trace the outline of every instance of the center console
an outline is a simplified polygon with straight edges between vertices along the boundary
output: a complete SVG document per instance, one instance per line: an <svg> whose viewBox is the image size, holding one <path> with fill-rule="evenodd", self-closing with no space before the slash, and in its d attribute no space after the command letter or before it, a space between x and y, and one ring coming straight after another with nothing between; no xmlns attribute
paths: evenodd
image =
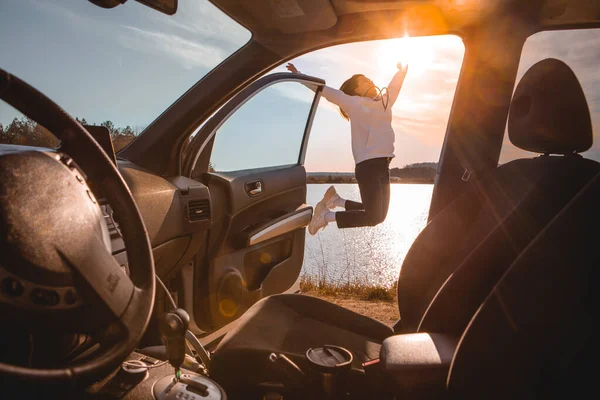
<svg viewBox="0 0 600 400"><path fill-rule="evenodd" d="M174 367L167 362L134 351L119 369L102 380L87 388L85 396L86 400L218 400L228 399L226 392L217 382L202 374L183 368L177 380ZM310 367L307 371L303 371L283 354L271 354L269 360L279 372L274 379L282 378L289 383L293 382L293 387L284 388L276 386L255 392L238 393L234 398L281 400L285 398L332 400L346 399L350 367L353 357L349 351L341 347L325 345L326 346L307 350L307 356Z"/></svg>
<svg viewBox="0 0 600 400"><path fill-rule="evenodd" d="M283 354L271 353L266 362L272 366L273 380L266 386L262 384L252 390L245 389L240 392L231 386L230 398L279 400L292 399L345 400L363 398L389 399L398 398L435 398L444 394L447 375L457 343L454 338L439 334L418 333L392 336L386 339L382 345L379 358L362 364L365 374L358 393L351 370L353 354L343 347L327 345L307 350L304 370ZM163 332L172 331L166 339L167 347L165 358L169 361L162 361L137 352L132 353L120 369L88 388L85 398L89 400L121 399L126 400L219 400L229 398L222 386L204 374L184 368L178 374L173 366L190 365L184 362L179 341L181 335L174 334L183 325L171 324ZM198 368L199 372L208 371Z"/></svg>
<svg viewBox="0 0 600 400"><path fill-rule="evenodd" d="M217 383L204 376L182 368L179 380L175 379L174 368L169 364L134 351L125 362L126 367L122 367L101 381L88 388L85 398L89 400L108 400L112 399L133 400L169 400L173 399L182 400L218 400L227 399L225 392ZM139 363L140 368L135 368L135 363Z"/></svg>
<svg viewBox="0 0 600 400"><path fill-rule="evenodd" d="M164 346L154 349L165 362L149 356L146 348L146 355L134 352L122 363L120 368L101 381L87 388L86 399L121 399L140 400L144 399L167 400L220 400L228 398L221 386L206 376L210 365L210 355L193 334L188 330L190 319L186 311L180 308L174 308L163 315L160 322L160 332ZM185 369L185 365L195 365L196 371ZM186 348L191 353L197 357L186 354ZM188 358L192 361L186 363Z"/></svg>

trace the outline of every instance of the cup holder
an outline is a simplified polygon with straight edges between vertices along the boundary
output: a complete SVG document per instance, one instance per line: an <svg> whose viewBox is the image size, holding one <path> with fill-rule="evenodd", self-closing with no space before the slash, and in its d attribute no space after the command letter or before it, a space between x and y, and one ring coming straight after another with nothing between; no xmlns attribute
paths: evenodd
<svg viewBox="0 0 600 400"><path fill-rule="evenodd" d="M330 345L325 345L322 347L309 349L306 353L306 357L309 362L312 377L320 394L322 399L343 399L347 390L347 383L350 372L353 359L352 353L343 347Z"/></svg>

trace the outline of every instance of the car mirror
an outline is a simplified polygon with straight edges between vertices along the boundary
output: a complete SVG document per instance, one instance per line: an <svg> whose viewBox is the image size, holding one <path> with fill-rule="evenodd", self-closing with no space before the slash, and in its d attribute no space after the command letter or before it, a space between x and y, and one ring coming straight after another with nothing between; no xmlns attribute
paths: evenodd
<svg viewBox="0 0 600 400"><path fill-rule="evenodd" d="M169 15L173 15L177 10L178 0L135 0L138 2L154 9L161 12ZM88 0L92 3L100 7L105 8L113 8L126 2L128 0Z"/></svg>
<svg viewBox="0 0 600 400"><path fill-rule="evenodd" d="M178 0L136 0L136 1L154 9L163 13L170 15L174 15L177 10Z"/></svg>

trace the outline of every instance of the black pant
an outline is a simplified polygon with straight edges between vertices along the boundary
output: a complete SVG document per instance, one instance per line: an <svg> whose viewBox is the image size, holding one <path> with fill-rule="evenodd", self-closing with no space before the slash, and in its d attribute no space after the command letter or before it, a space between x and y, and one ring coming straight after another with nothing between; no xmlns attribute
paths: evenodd
<svg viewBox="0 0 600 400"><path fill-rule="evenodd" d="M346 200L345 205L346 211L342 212L336 212L336 220L339 228L344 228L368 226L374 226L384 221L387 215L389 205L390 193L390 181L389 168L390 158L377 158L364 161L356 165L355 174L361 195L362 203Z"/></svg>

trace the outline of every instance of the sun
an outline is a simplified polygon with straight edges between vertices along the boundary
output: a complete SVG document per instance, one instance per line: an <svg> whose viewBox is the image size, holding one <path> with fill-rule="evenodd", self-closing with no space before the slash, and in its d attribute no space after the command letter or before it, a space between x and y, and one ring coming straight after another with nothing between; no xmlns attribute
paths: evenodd
<svg viewBox="0 0 600 400"><path fill-rule="evenodd" d="M409 74L415 76L420 76L430 67L433 62L434 55L431 47L424 42L406 35L403 38L386 40L381 42L378 49L377 54L379 62L379 74L384 79L389 79L395 72L397 63L400 62L409 66Z"/></svg>

